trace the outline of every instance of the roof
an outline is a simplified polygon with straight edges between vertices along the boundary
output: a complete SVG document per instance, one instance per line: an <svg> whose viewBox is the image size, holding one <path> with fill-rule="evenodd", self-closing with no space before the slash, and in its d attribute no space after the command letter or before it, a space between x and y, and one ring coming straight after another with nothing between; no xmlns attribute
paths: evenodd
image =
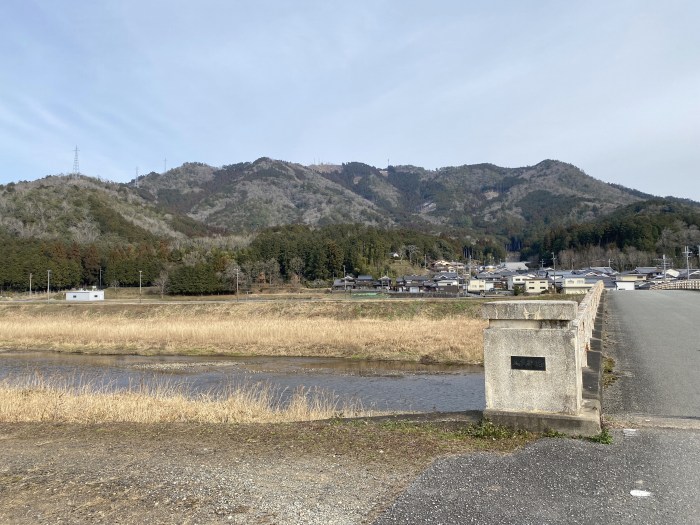
<svg viewBox="0 0 700 525"><path fill-rule="evenodd" d="M440 272L434 276L434 280L443 279L458 279L460 275L456 272Z"/></svg>
<svg viewBox="0 0 700 525"><path fill-rule="evenodd" d="M428 276L422 275L406 275L401 278L405 281L426 281L430 280Z"/></svg>
<svg viewBox="0 0 700 525"><path fill-rule="evenodd" d="M657 267L636 267L633 272L635 273L642 274L655 274L660 272L661 270Z"/></svg>
<svg viewBox="0 0 700 525"><path fill-rule="evenodd" d="M490 272L482 272L478 274L477 273L476 278L482 280L486 280L490 281L497 280L497 281L501 279L501 275L492 273Z"/></svg>
<svg viewBox="0 0 700 525"><path fill-rule="evenodd" d="M505 262L500 266L506 269L512 271L528 271L529 269L526 262Z"/></svg>

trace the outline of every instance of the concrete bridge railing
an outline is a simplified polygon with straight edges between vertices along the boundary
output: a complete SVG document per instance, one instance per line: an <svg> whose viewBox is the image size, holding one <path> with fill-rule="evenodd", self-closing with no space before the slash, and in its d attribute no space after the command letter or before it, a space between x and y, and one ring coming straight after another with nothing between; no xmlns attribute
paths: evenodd
<svg viewBox="0 0 700 525"><path fill-rule="evenodd" d="M590 345L598 310L604 287L602 282L598 281L595 285L585 296L579 304L576 318L572 321L572 325L578 329L577 341L582 367L588 367L587 353L590 349Z"/></svg>
<svg viewBox="0 0 700 525"><path fill-rule="evenodd" d="M484 360L486 405L485 416L496 422L538 431L549 429L578 434L597 434L600 430L600 405L592 406L583 399L583 370L587 365L587 357L603 287L599 282L581 302L534 300L491 302L484 304L483 314L490 322L484 333Z"/></svg>
<svg viewBox="0 0 700 525"><path fill-rule="evenodd" d="M652 290L667 290L678 289L689 290L687 289L696 290L700 290L700 279L691 279L689 280L675 281L671 281L654 284L651 287Z"/></svg>

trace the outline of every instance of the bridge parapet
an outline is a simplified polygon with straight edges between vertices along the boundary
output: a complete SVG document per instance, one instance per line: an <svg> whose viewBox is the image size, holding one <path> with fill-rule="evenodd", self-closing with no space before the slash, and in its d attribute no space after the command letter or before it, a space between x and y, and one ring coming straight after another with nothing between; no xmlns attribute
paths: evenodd
<svg viewBox="0 0 700 525"><path fill-rule="evenodd" d="M599 281L589 291L579 304L576 318L572 324L576 327L578 332L577 339L577 345L582 366L587 368L588 364L587 354L590 349L590 343L593 333L596 318L604 287L603 282Z"/></svg>
<svg viewBox="0 0 700 525"><path fill-rule="evenodd" d="M589 348L603 285L599 282L579 304L574 301L549 301L531 300L494 302L483 304L483 316L489 320L489 326L484 332L484 357L486 408L485 415L494 421L539 431L549 428L577 434L594 434L600 431L600 407L588 407L583 399L582 370L587 364L586 353Z"/></svg>
<svg viewBox="0 0 700 525"><path fill-rule="evenodd" d="M671 290L675 289L688 290L700 290L700 279L691 279L689 280L675 281L671 281L653 284L651 287L652 290Z"/></svg>

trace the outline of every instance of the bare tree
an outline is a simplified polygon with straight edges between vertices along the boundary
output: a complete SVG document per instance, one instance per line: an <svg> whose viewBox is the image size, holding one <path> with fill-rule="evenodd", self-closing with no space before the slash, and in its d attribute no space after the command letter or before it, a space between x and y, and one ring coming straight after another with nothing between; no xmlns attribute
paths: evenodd
<svg viewBox="0 0 700 525"><path fill-rule="evenodd" d="M75 226L70 228L71 233L78 244L85 244L93 242L97 240L100 234L98 226L94 223L84 218L82 221Z"/></svg>
<svg viewBox="0 0 700 525"><path fill-rule="evenodd" d="M398 252L397 252L399 256L399 260L402 261L407 251L407 249L406 245L401 245L399 248Z"/></svg>
<svg viewBox="0 0 700 525"><path fill-rule="evenodd" d="M410 245L406 246L406 248L407 253L408 251L409 257L409 261L412 265L413 263L413 257L418 251L418 247L414 245Z"/></svg>
<svg viewBox="0 0 700 525"><path fill-rule="evenodd" d="M296 278L299 283L301 280L302 274L304 267L304 260L297 256L290 259L289 264L289 269L293 272Z"/></svg>
<svg viewBox="0 0 700 525"><path fill-rule="evenodd" d="M578 265L578 259L577 254L574 250L566 249L559 252L558 256L558 260L561 262L562 268L573 268Z"/></svg>
<svg viewBox="0 0 700 525"><path fill-rule="evenodd" d="M243 278L245 283L247 287L250 287L254 280L256 273L256 265L250 261L246 261L241 264L241 268L243 272Z"/></svg>
<svg viewBox="0 0 700 525"><path fill-rule="evenodd" d="M264 269L269 281L269 284L272 285L273 283L273 279L278 279L280 272L280 266L277 260L272 258L264 262Z"/></svg>
<svg viewBox="0 0 700 525"><path fill-rule="evenodd" d="M165 294L169 281L169 275L167 271L163 269L159 275L153 282L159 291L162 300Z"/></svg>

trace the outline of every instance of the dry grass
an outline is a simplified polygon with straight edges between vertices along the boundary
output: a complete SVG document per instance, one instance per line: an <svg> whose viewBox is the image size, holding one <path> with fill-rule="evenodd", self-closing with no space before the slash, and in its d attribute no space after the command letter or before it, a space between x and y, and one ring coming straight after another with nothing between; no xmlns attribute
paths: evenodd
<svg viewBox="0 0 700 525"><path fill-rule="evenodd" d="M264 355L342 357L440 362L483 363L483 332L486 322L477 318L479 305L462 301L447 302L399 301L342 301L338 302L292 302L201 304L154 304L132 305L115 304L85 305L0 305L0 347L16 349L47 349L61 351L98 353Z"/></svg>
<svg viewBox="0 0 700 525"><path fill-rule="evenodd" d="M3 380L0 384L0 422L104 423L109 422L151 423L193 422L198 423L274 423L317 420L341 416L350 417L373 415L368 411L364 411L359 404L339 401L337 397L328 392L298 388L285 402L283 392L268 384L245 385L220 393L188 395L183 387L164 383L152 387L141 385L122 390L114 390L108 387L97 387L93 384L77 386L66 380L54 380L35 375Z"/></svg>

